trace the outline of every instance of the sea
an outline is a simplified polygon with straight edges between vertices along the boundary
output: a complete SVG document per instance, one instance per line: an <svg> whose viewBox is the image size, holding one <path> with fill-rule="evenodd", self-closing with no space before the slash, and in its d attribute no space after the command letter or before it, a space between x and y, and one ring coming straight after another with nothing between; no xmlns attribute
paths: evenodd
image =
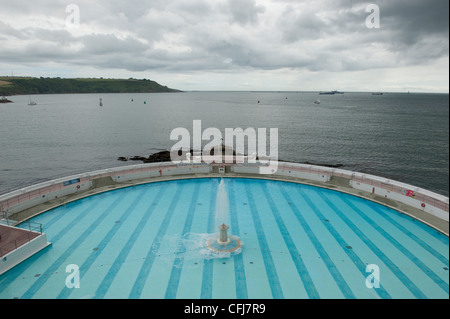
<svg viewBox="0 0 450 319"><path fill-rule="evenodd" d="M209 128L218 128L225 137L225 129L266 128L268 142L270 128L278 129L278 159L286 161L327 165L336 165L343 169L377 175L427 189L445 196L449 196L449 94L399 93L386 93L382 95L360 92L330 95L319 95L315 92L182 92L177 93L127 94L71 94L16 96L8 97L14 103L0 104L0 194L51 179L102 169L142 163L133 161L121 162L118 157L148 156L157 152L171 149L178 140L171 139L171 134L175 128L184 128L193 133L193 120L201 120L201 131ZM35 101L37 105L29 105L30 101ZM321 104L313 103L319 99ZM203 144L210 142L204 139Z"/></svg>

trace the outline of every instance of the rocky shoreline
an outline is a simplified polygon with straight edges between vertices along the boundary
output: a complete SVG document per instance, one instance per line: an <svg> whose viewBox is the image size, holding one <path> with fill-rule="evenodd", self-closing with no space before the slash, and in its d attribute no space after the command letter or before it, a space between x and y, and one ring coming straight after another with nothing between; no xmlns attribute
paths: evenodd
<svg viewBox="0 0 450 319"><path fill-rule="evenodd" d="M7 99L7 98L3 96L4 97L0 98L0 103L12 103L12 101Z"/></svg>
<svg viewBox="0 0 450 319"><path fill-rule="evenodd" d="M144 163L167 162L171 162L171 155L170 151L161 151L156 153L152 154L147 157L142 156L122 157L124 156L118 157L119 162L120 161L124 161L122 162L131 161L141 161ZM340 168L344 166L343 164L322 164L307 162L300 162L300 164L314 165L332 168ZM214 155L213 149L210 155ZM192 155L193 151L191 148L190 152ZM236 155L235 151L232 155ZM284 161L282 160L278 160L282 162ZM224 148L223 150L223 155L224 153Z"/></svg>
<svg viewBox="0 0 450 319"><path fill-rule="evenodd" d="M162 151L151 155L147 157L140 156L126 157L119 157L118 160L123 162L130 161L141 161L144 163L165 162L171 161L170 152L168 151Z"/></svg>

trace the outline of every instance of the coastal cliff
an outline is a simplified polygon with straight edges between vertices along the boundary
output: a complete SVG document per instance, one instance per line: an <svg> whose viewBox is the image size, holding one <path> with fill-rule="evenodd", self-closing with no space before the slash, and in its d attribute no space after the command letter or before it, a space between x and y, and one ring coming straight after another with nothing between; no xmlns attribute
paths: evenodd
<svg viewBox="0 0 450 319"><path fill-rule="evenodd" d="M31 94L55 94L78 93L151 93L174 92L182 92L178 90L169 88L149 79L136 79L132 78L126 79L83 78L66 79L64 78L52 78L16 77L0 77L0 96L22 95Z"/></svg>

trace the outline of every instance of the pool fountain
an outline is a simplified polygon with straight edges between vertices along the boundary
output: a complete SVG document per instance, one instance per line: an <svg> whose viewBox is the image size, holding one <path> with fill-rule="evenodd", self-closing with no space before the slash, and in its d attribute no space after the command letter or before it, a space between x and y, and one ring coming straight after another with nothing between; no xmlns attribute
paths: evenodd
<svg viewBox="0 0 450 319"><path fill-rule="evenodd" d="M218 223L219 234L215 234L209 237L206 243L206 247L216 253L223 253L227 254L232 253L239 253L241 248L242 244L240 239L234 236L228 235L228 230L230 227L226 224L228 215L228 196L223 179L222 178L218 188L216 203L216 226Z"/></svg>

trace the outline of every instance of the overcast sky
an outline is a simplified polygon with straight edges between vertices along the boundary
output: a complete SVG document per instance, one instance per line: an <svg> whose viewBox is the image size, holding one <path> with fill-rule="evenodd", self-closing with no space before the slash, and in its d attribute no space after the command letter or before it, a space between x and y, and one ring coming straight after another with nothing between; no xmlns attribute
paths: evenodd
<svg viewBox="0 0 450 319"><path fill-rule="evenodd" d="M0 0L0 75L63 77L148 78L173 88L184 90L312 90L445 92L449 92L449 0L443 0L184 0L68 0ZM377 26L377 10L369 8L374 3L379 9L379 28L366 26Z"/></svg>

